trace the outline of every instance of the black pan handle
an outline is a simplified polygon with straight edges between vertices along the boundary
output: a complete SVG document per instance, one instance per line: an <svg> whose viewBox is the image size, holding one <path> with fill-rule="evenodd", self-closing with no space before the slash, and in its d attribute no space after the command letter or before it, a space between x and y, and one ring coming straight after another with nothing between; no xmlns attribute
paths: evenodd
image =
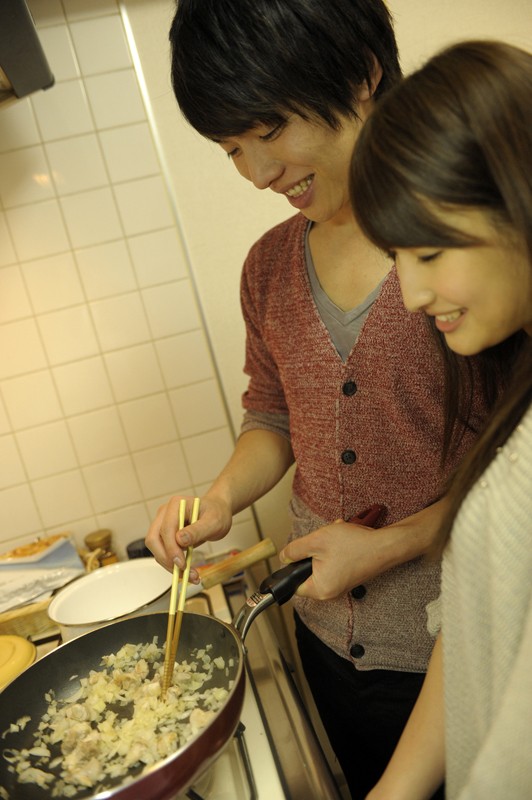
<svg viewBox="0 0 532 800"><path fill-rule="evenodd" d="M312 575L312 557L293 562L276 571L262 581L260 585L259 589L262 594L272 594L277 604L281 605L291 599L300 585Z"/></svg>

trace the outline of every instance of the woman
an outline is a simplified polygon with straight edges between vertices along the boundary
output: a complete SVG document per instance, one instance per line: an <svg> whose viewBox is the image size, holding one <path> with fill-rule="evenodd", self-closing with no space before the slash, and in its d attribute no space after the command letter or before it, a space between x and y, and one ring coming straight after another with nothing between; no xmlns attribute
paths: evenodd
<svg viewBox="0 0 532 800"><path fill-rule="evenodd" d="M465 42L443 51L386 96L359 137L351 169L352 200L363 231L382 248L393 249L406 308L427 314L451 351L468 357L485 351L487 380L490 363L502 362L512 377L484 432L457 471L451 486L449 514L434 545L444 552L442 578L442 631L420 696L388 769L367 800L423 800L445 779L448 799L524 800L532 796L532 669L532 345L532 55L509 45L492 42ZM428 608L432 626L437 607Z"/></svg>
<svg viewBox="0 0 532 800"><path fill-rule="evenodd" d="M422 318L409 316L402 304L398 280L389 258L360 232L349 203L348 174L353 145L377 98L401 77L390 16L382 0L180 0L171 30L173 87L182 113L198 132L221 146L245 180L284 195L297 214L264 235L251 249L242 275L242 303L247 335L245 368L250 381L243 399L246 417L231 460L201 500L200 520L177 532L178 497L171 498L153 520L146 542L162 565L183 564L183 547L222 537L230 530L232 516L268 492L296 461L291 507L293 539L282 555L285 560L313 556L313 575L295 600L297 636L303 667L329 738L346 777L353 798L362 798L384 770L417 696L434 642L424 625L425 605L439 595L439 565L420 559L430 546L445 503L438 500L446 475L473 442L483 409L478 396L468 405L443 469L440 461L444 442L442 365ZM387 507L378 532L347 521L375 503Z"/></svg>

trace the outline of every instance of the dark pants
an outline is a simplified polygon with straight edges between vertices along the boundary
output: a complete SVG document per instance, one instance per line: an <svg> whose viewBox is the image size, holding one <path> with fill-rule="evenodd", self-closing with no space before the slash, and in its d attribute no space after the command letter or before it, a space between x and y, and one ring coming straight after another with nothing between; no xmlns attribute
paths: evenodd
<svg viewBox="0 0 532 800"><path fill-rule="evenodd" d="M381 670L359 671L348 661L338 656L310 631L295 613L296 637L304 672L330 743L344 774L353 800L363 800L382 774L393 752L422 686L424 675ZM444 800L443 788L434 795L433 800Z"/></svg>

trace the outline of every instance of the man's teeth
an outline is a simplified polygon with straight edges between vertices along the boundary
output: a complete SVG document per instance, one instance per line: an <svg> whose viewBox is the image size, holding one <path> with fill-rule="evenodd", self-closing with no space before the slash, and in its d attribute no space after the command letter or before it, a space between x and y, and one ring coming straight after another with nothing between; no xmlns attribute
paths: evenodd
<svg viewBox="0 0 532 800"><path fill-rule="evenodd" d="M436 316L436 320L443 322L453 322L459 318L462 314L461 310L457 310L447 314L441 314Z"/></svg>
<svg viewBox="0 0 532 800"><path fill-rule="evenodd" d="M286 195L290 197L297 197L304 193L308 188L312 182L313 178L312 176L304 179L290 189L286 191Z"/></svg>

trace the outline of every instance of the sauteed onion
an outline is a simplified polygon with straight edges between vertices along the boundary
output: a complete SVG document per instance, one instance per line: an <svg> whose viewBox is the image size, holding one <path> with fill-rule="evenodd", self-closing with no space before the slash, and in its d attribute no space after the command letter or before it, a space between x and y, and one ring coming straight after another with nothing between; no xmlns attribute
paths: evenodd
<svg viewBox="0 0 532 800"><path fill-rule="evenodd" d="M16 773L18 782L36 784L46 790L46 797L75 797L82 792L93 794L130 781L149 770L152 765L173 753L206 725L223 704L228 694L227 688L213 686L204 688L218 670L225 670L224 659L209 656L210 646L194 652L191 659L176 663L171 684L165 699L160 699L164 660L164 649L158 646L156 636L150 644L126 644L117 653L103 656L101 670L93 670L79 680L79 687L66 699L56 698L51 691L44 696L49 704L33 735L33 746L29 749L4 749L3 757L10 763L9 770ZM2 734L2 739L24 728L31 719L24 716Z"/></svg>

